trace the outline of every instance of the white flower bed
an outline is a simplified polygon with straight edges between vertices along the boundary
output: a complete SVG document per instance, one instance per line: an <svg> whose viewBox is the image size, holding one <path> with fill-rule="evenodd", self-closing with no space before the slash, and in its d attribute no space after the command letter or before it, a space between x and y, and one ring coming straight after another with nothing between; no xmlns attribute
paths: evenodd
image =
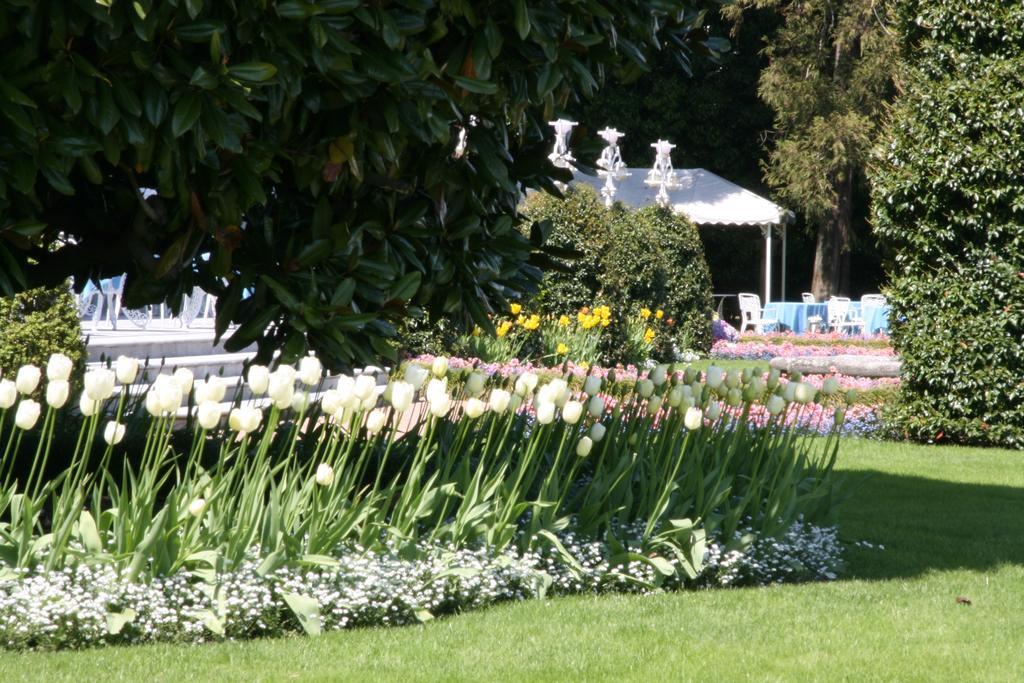
<svg viewBox="0 0 1024 683"><path fill-rule="evenodd" d="M147 584L124 583L109 566L80 566L46 574L28 574L0 581L0 641L5 648L77 648L111 643L188 642L268 636L300 630L300 624L287 604L288 595L315 601L315 630L334 630L358 626L407 624L504 601L563 594L650 590L655 570L640 561L612 567L607 560L608 549L602 542L581 540L571 533L561 534L562 544L583 569L573 569L557 553L544 551L518 555L511 549L498 555L483 549L455 549L436 546L419 548L421 559L404 559L396 553L374 555L351 551L338 554L338 566L283 569L260 577L255 559L220 577L216 591L183 573ZM834 528L797 523L780 539L757 540L746 553L726 552L720 541L707 544L704 569L691 586L725 586L835 579L841 551Z"/></svg>

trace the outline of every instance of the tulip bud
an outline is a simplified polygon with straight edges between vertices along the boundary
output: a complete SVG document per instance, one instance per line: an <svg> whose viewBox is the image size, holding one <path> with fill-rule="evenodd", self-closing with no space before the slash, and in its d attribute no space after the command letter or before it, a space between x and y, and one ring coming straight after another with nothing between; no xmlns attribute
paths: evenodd
<svg viewBox="0 0 1024 683"><path fill-rule="evenodd" d="M122 385L129 385L133 383L137 376L139 368L139 361L138 359L121 355L116 360L114 365L115 377Z"/></svg>
<svg viewBox="0 0 1024 683"><path fill-rule="evenodd" d="M840 427L843 423L845 419L846 409L841 406L836 407L834 414L834 424L836 428Z"/></svg>
<svg viewBox="0 0 1024 683"><path fill-rule="evenodd" d="M467 400L465 407L465 415L471 419L475 419L481 416L487 410L487 404L477 398L471 398Z"/></svg>
<svg viewBox="0 0 1024 683"><path fill-rule="evenodd" d="M96 414L100 406L100 403L91 399L84 391L80 397L79 406L79 410L84 417L90 417Z"/></svg>
<svg viewBox="0 0 1024 683"><path fill-rule="evenodd" d="M606 404L604 398L595 395L589 400L587 409L589 414L596 419L600 419L604 415Z"/></svg>
<svg viewBox="0 0 1024 683"><path fill-rule="evenodd" d="M368 414L366 424L366 430L368 435L373 436L382 430L386 422L386 412L382 409L375 409Z"/></svg>
<svg viewBox="0 0 1024 683"><path fill-rule="evenodd" d="M292 380L289 373L276 370L270 374L268 383L267 394L277 408L283 410L290 407L292 399L294 395L294 380Z"/></svg>
<svg viewBox="0 0 1024 683"><path fill-rule="evenodd" d="M687 409L684 415L684 425L688 431L693 431L699 429L703 424L703 415L701 409L694 407L692 407Z"/></svg>
<svg viewBox="0 0 1024 683"><path fill-rule="evenodd" d="M804 405L813 401L816 393L815 389L807 383L799 382L796 387L794 396L797 402Z"/></svg>
<svg viewBox="0 0 1024 683"><path fill-rule="evenodd" d="M649 378L657 388L658 387L662 386L665 382L667 378L667 372L668 366L663 364L654 368L649 375Z"/></svg>
<svg viewBox="0 0 1024 683"><path fill-rule="evenodd" d="M583 436L577 444L576 449L576 455L579 457L585 457L589 455L593 446L593 440L588 436Z"/></svg>
<svg viewBox="0 0 1024 683"><path fill-rule="evenodd" d="M706 384L713 389L717 389L722 384L724 377L724 373L722 369L713 365L707 368L706 375Z"/></svg>
<svg viewBox="0 0 1024 683"><path fill-rule="evenodd" d="M24 399L18 405L15 416L15 423L17 427L23 430L29 430L33 428L38 420L42 408L38 402L28 399Z"/></svg>
<svg viewBox="0 0 1024 683"><path fill-rule="evenodd" d="M325 463L320 463L317 468L315 475L315 480L318 485L325 487L330 486L334 480L334 472L332 467Z"/></svg>
<svg viewBox="0 0 1024 683"><path fill-rule="evenodd" d="M733 388L728 390L726 397L726 404L731 407L738 407L742 401L742 391L738 388Z"/></svg>
<svg viewBox="0 0 1024 683"><path fill-rule="evenodd" d="M501 389L492 389L489 400L489 409L498 414L504 413L509 406L511 395L509 392Z"/></svg>
<svg viewBox="0 0 1024 683"><path fill-rule="evenodd" d="M117 445L123 440L126 429L126 425L113 421L108 421L104 428L103 437L105 442L110 445Z"/></svg>
<svg viewBox="0 0 1024 683"><path fill-rule="evenodd" d="M536 374L530 372L526 372L519 375L516 379L514 389L515 393L523 397L524 397L533 392L540 380Z"/></svg>
<svg viewBox="0 0 1024 683"><path fill-rule="evenodd" d="M30 395L35 391L39 384L41 377L41 371L37 366L28 364L20 367L16 375L15 384L18 392L24 395Z"/></svg>
<svg viewBox="0 0 1024 683"><path fill-rule="evenodd" d="M0 409L5 410L13 406L17 399L17 389L15 383L9 380L0 380Z"/></svg>
<svg viewBox="0 0 1024 683"><path fill-rule="evenodd" d="M159 395L155 388L150 388L147 392L145 398L145 410L153 417L160 417L163 412ZM83 395L83 404L87 396ZM84 409L82 414L85 414Z"/></svg>
<svg viewBox="0 0 1024 683"><path fill-rule="evenodd" d="M434 358L431 367L431 371L434 376L438 378L445 377L448 371L449 365L448 357L439 356Z"/></svg>
<svg viewBox="0 0 1024 683"><path fill-rule="evenodd" d="M481 395L485 389L486 378L483 374L476 372L472 372L468 377L466 381L466 391L469 396L475 397Z"/></svg>
<svg viewBox="0 0 1024 683"><path fill-rule="evenodd" d="M46 401L49 406L55 409L62 408L68 400L70 387L67 380L57 379L49 381L46 391Z"/></svg>
<svg viewBox="0 0 1024 683"><path fill-rule="evenodd" d="M640 396L642 398L650 398L654 391L654 382L648 379L643 379L636 383L636 391Z"/></svg>
<svg viewBox="0 0 1024 683"><path fill-rule="evenodd" d="M846 396L846 403L849 405L853 404L856 400L858 395L857 389L852 388L847 391Z"/></svg>
<svg viewBox="0 0 1024 683"><path fill-rule="evenodd" d="M636 446L639 441L639 437L637 433L633 432L628 436L627 441L628 446Z"/></svg>
<svg viewBox="0 0 1024 683"><path fill-rule="evenodd" d="M293 411L297 413L301 413L305 411L309 403L309 395L306 391L294 391L290 405L290 406Z"/></svg>
<svg viewBox="0 0 1024 683"><path fill-rule="evenodd" d="M202 429L207 430L215 428L219 423L222 416L222 408L219 402L207 400L198 404L197 419L199 424Z"/></svg>
<svg viewBox="0 0 1024 683"><path fill-rule="evenodd" d="M404 376L405 381L412 385L418 391L426 380L429 373L425 368L417 365L407 365Z"/></svg>
<svg viewBox="0 0 1024 683"><path fill-rule="evenodd" d="M360 401L365 401L371 397L376 398L376 380L374 376L366 374L362 374L355 378L353 390L353 395Z"/></svg>
<svg viewBox="0 0 1024 683"><path fill-rule="evenodd" d="M593 397L600 391L602 383L602 379L595 375L589 375L584 382L583 391L589 396Z"/></svg>
<svg viewBox="0 0 1024 683"><path fill-rule="evenodd" d="M827 396L837 393L839 386L839 381L833 377L829 377L822 383L821 393Z"/></svg>
<svg viewBox="0 0 1024 683"><path fill-rule="evenodd" d="M589 432L589 436L594 443L600 442L605 436L607 429L602 423L594 423Z"/></svg>
<svg viewBox="0 0 1024 683"><path fill-rule="evenodd" d="M409 382L399 380L391 383L390 387L391 391L390 396L390 402L396 413L403 413L411 407L415 392L415 387Z"/></svg>
<svg viewBox="0 0 1024 683"><path fill-rule="evenodd" d="M269 369L263 365L251 365L248 369L246 376L246 380L249 386L250 391L253 395L260 396L267 392L269 385Z"/></svg>
<svg viewBox="0 0 1024 683"><path fill-rule="evenodd" d="M46 372L48 381L52 382L57 381L68 381L73 368L73 362L67 355L60 353L55 353L50 356L47 364L47 368Z"/></svg>
<svg viewBox="0 0 1024 683"><path fill-rule="evenodd" d="M790 381L784 386L782 396L787 403L793 402L795 398L798 382L794 381Z"/></svg>
<svg viewBox="0 0 1024 683"><path fill-rule="evenodd" d="M716 401L711 401L705 410L705 415L708 420L712 422L716 421L720 416L722 412L721 404Z"/></svg>
<svg viewBox="0 0 1024 683"><path fill-rule="evenodd" d="M778 385L780 377L780 371L776 368L771 368L769 372L768 377L766 381L766 385L769 390L774 390Z"/></svg>
<svg viewBox="0 0 1024 683"><path fill-rule="evenodd" d="M194 380L194 373L188 368L183 367L175 370L173 377L175 382L177 383L181 390L181 395L186 396L191 391Z"/></svg>
<svg viewBox="0 0 1024 683"><path fill-rule="evenodd" d="M308 355L300 360L298 372L298 377L300 382L310 387L315 386L320 382L322 375L323 368L320 360L314 355Z"/></svg>
<svg viewBox="0 0 1024 683"><path fill-rule="evenodd" d="M98 368L87 372L84 377L84 385L85 391L93 401L98 401L107 400L113 393L115 378L114 372L105 368Z"/></svg>
<svg viewBox="0 0 1024 683"><path fill-rule="evenodd" d="M441 395L435 395L433 399L429 401L429 409L432 415L437 418L441 418L445 416L449 413L451 406L451 398L446 394Z"/></svg>
<svg viewBox="0 0 1024 683"><path fill-rule="evenodd" d="M663 400L661 396L653 396L648 400L647 407L647 411L649 415L655 415L660 410L662 406Z"/></svg>
<svg viewBox="0 0 1024 683"><path fill-rule="evenodd" d="M537 423L544 425L549 424L554 421L555 407L554 403L545 401L535 405L536 411Z"/></svg>
<svg viewBox="0 0 1024 683"><path fill-rule="evenodd" d="M696 370L692 367L688 367L684 370L683 377L683 382L688 385L693 383L697 378L697 374Z"/></svg>
<svg viewBox="0 0 1024 683"><path fill-rule="evenodd" d="M667 404L672 408L677 408L680 404L684 396L683 390L686 386L680 385L673 388L668 394L666 400Z"/></svg>
<svg viewBox="0 0 1024 683"><path fill-rule="evenodd" d="M514 413L518 411L524 401L523 397L518 394L514 393L510 395L509 402L508 406L510 411Z"/></svg>
<svg viewBox="0 0 1024 683"><path fill-rule="evenodd" d="M583 404L579 401L572 400L566 402L562 410L562 416L564 421L568 424L573 425L579 422L583 412Z"/></svg>
<svg viewBox="0 0 1024 683"><path fill-rule="evenodd" d="M195 499L189 504L188 509L189 514L194 517L197 518L201 517L204 513L207 505L205 499L200 497Z"/></svg>
<svg viewBox="0 0 1024 683"><path fill-rule="evenodd" d="M786 401L781 397L777 395L773 395L768 401L766 405L767 410L770 415L777 415L783 411Z"/></svg>

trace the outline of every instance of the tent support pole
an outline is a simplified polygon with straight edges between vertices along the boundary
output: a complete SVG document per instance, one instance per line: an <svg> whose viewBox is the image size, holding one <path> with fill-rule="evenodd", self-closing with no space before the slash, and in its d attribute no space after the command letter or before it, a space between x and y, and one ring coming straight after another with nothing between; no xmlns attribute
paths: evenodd
<svg viewBox="0 0 1024 683"><path fill-rule="evenodd" d="M782 225L782 242L781 265L781 271L782 275L781 284L781 292L780 299L785 302L786 298L786 283L787 265L786 261L787 243L787 226L784 222Z"/></svg>
<svg viewBox="0 0 1024 683"><path fill-rule="evenodd" d="M772 263L771 254L772 247L771 232L771 225L764 227L765 238L765 305L771 301L771 279L772 275L771 268Z"/></svg>

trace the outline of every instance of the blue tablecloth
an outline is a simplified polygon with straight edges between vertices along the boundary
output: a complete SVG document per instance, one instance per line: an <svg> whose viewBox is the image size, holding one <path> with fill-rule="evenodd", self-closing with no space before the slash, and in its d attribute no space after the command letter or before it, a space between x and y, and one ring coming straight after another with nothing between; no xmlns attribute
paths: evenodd
<svg viewBox="0 0 1024 683"><path fill-rule="evenodd" d="M808 318L818 316L821 320L818 330L825 331L828 314L828 308L826 303L780 302L769 302L764 308L762 318L776 320L780 325L782 330L800 333L807 331L809 327ZM874 334L880 332L888 332L888 322L889 306L867 307L865 320L868 334ZM850 316L855 317L861 317L861 302L850 302ZM859 329L854 328L852 332L859 333Z"/></svg>

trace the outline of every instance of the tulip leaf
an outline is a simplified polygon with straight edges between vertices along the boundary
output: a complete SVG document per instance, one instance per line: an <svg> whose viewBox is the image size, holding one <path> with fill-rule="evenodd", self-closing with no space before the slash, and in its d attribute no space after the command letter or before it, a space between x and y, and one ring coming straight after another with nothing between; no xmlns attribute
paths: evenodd
<svg viewBox="0 0 1024 683"><path fill-rule="evenodd" d="M132 623L137 615L134 609L126 609L119 612L108 612L106 617L107 634L114 635L120 634L126 625Z"/></svg>
<svg viewBox="0 0 1024 683"><path fill-rule="evenodd" d="M282 597L297 619L305 632L311 636L321 635L321 620L318 600L308 595L289 592L282 592Z"/></svg>

